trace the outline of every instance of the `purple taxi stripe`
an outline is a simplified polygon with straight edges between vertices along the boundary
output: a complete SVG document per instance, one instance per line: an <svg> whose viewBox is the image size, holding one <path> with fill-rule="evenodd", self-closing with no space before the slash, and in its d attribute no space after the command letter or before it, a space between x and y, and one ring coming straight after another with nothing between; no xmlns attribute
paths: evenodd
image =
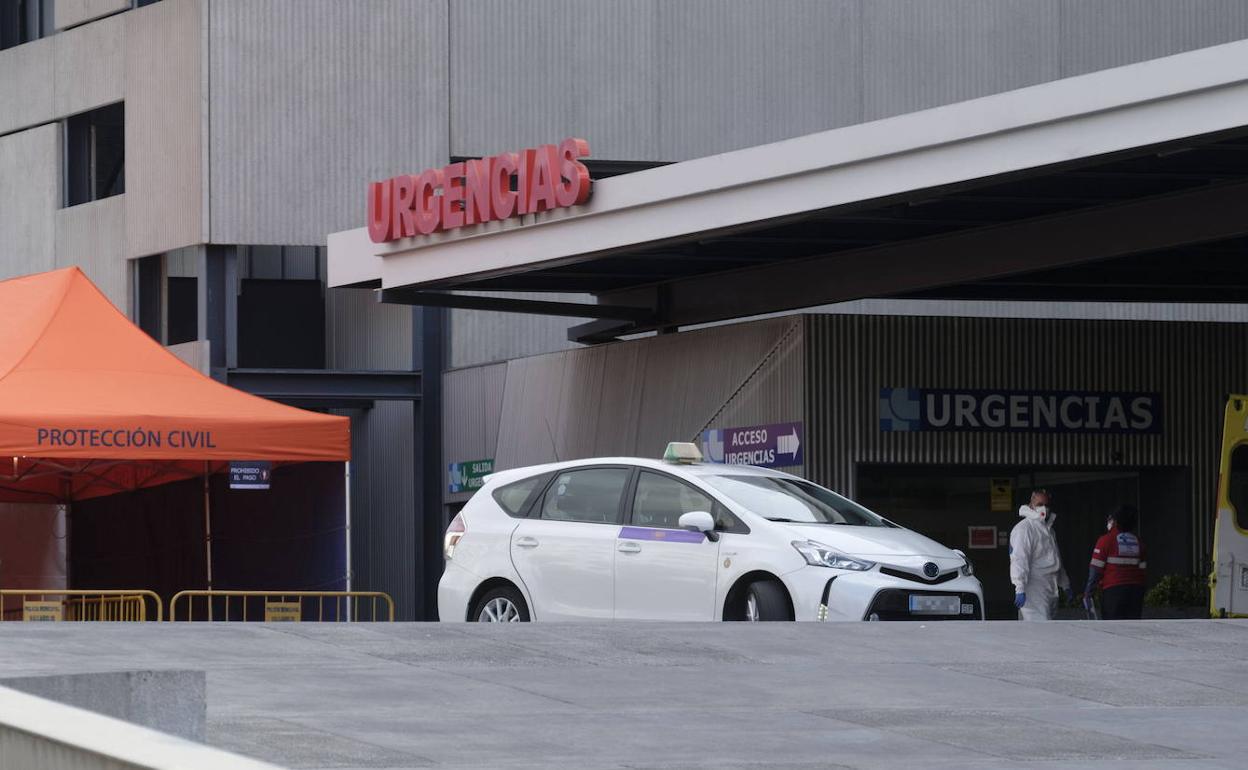
<svg viewBox="0 0 1248 770"><path fill-rule="evenodd" d="M632 527L622 527L619 534L618 539L626 539L691 543L699 543L705 540L704 533L685 530Z"/></svg>

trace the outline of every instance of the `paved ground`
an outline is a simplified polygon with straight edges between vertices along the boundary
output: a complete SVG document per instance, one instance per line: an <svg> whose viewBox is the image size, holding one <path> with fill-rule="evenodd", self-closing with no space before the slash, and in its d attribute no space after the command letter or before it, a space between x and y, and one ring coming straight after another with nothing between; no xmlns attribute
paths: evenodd
<svg viewBox="0 0 1248 770"><path fill-rule="evenodd" d="M1050 623L670 625L655 624L482 626L394 625L148 625L4 624L0 629L0 675L175 668L206 669L210 743L295 768L705 768L709 770L920 767L924 768L1070 768L1243 768L1248 751L1248 621L1147 621Z"/></svg>

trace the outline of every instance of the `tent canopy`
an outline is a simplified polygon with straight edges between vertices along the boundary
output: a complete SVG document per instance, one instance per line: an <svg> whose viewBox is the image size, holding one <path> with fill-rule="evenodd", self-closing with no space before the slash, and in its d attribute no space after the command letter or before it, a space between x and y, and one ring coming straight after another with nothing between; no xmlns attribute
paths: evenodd
<svg viewBox="0 0 1248 770"><path fill-rule="evenodd" d="M349 418L301 410L247 394L215 381L187 365L127 319L77 267L0 282L0 501L69 501L140 488L218 469L230 460L311 461L344 461L349 459Z"/></svg>

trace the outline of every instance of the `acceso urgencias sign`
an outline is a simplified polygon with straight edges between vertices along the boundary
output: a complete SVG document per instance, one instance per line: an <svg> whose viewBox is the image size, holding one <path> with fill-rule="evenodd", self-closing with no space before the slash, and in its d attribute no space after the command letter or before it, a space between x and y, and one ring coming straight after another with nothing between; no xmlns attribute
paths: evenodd
<svg viewBox="0 0 1248 770"><path fill-rule="evenodd" d="M1014 391L903 388L880 388L880 430L884 432L925 432L941 431L1135 434L1154 434L1162 432L1162 398L1158 392Z"/></svg>

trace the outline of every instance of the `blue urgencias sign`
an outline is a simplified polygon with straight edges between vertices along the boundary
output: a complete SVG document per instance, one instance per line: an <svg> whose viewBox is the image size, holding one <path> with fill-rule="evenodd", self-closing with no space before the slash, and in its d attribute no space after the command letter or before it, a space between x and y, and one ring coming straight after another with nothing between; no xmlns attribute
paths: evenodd
<svg viewBox="0 0 1248 770"><path fill-rule="evenodd" d="M703 452L705 460L715 463L753 465L767 467L785 467L801 465L803 461L803 427L800 421L767 425L705 430L702 435Z"/></svg>
<svg viewBox="0 0 1248 770"><path fill-rule="evenodd" d="M1031 391L882 388L880 392L880 430L884 432L910 432L933 431L1131 434L1153 434L1162 432L1162 399L1159 393L1134 392Z"/></svg>

